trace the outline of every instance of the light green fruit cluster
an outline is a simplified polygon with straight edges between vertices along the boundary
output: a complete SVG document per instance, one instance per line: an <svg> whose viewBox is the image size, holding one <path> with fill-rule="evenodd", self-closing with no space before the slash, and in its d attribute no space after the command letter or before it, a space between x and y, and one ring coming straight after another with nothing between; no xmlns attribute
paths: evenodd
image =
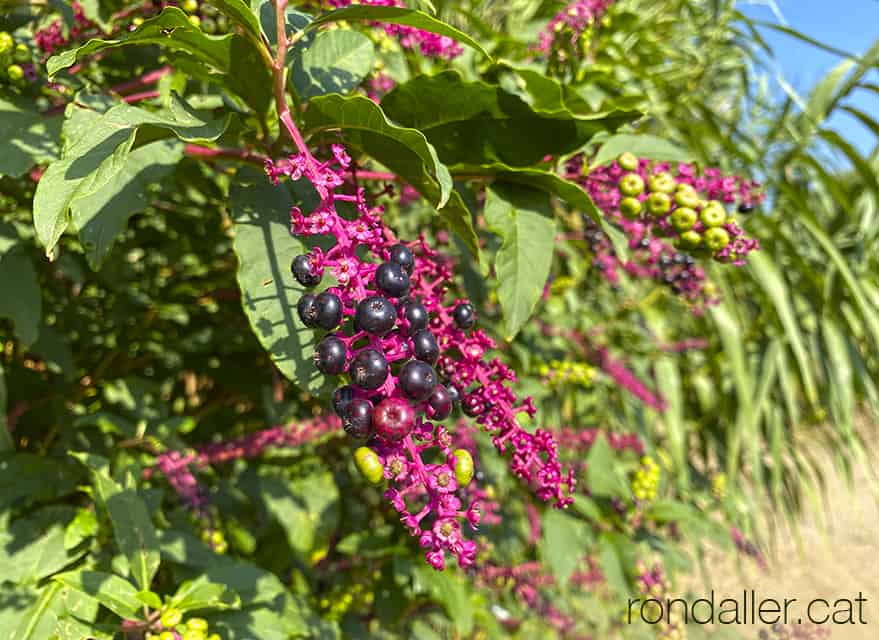
<svg viewBox="0 0 879 640"><path fill-rule="evenodd" d="M648 502L655 499L658 491L661 473L659 465L649 456L645 456L641 459L639 468L636 470L632 480L632 488L633 494L638 501L643 502Z"/></svg>
<svg viewBox="0 0 879 640"><path fill-rule="evenodd" d="M153 632L146 634L146 640L189 640L221 640L220 634L214 633L209 633L209 625L206 619L195 617L184 620L182 614L179 610L171 608L162 612L160 620L162 631L158 632Z"/></svg>
<svg viewBox="0 0 879 640"><path fill-rule="evenodd" d="M23 43L16 43L12 35L8 32L4 31L0 31L0 80L3 80L12 85L20 85L24 83L25 76L24 69L21 65L32 62L32 57L31 52L27 45Z"/></svg>
<svg viewBox="0 0 879 640"><path fill-rule="evenodd" d="M228 544L222 531L218 529L206 529L201 533L202 540L212 548L216 552L220 554L225 554L228 549Z"/></svg>
<svg viewBox="0 0 879 640"><path fill-rule="evenodd" d="M591 386L596 374L594 367L584 362L580 362L553 360L547 364L544 364L539 367L539 374L546 379L550 386L557 387L568 384L585 387Z"/></svg>

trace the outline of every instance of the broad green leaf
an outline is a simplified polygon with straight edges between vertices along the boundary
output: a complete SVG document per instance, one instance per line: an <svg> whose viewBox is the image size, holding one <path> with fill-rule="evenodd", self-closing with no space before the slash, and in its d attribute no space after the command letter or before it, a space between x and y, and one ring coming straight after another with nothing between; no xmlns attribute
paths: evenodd
<svg viewBox="0 0 879 640"><path fill-rule="evenodd" d="M584 527L584 523L559 510L547 509L543 514L541 526L542 537L538 550L541 560L545 563L559 585L565 585L585 554L587 541Z"/></svg>
<svg viewBox="0 0 879 640"><path fill-rule="evenodd" d="M464 637L468 636L472 633L474 624L474 606L470 595L472 590L467 582L467 578L455 572L449 571L437 571L425 565L417 568L415 577L428 592L433 599L444 607L458 634Z"/></svg>
<svg viewBox="0 0 879 640"><path fill-rule="evenodd" d="M406 181L437 208L452 230L460 236L475 257L479 256L478 238L472 224L470 212L453 189L453 182L448 170L439 160L433 147L418 130L398 126L390 122L379 106L365 96L343 96L333 94L312 99L305 115L306 128L313 132L342 129L345 133L345 142L369 155Z"/></svg>
<svg viewBox="0 0 879 640"><path fill-rule="evenodd" d="M503 311L505 340L512 340L531 315L544 290L551 266L556 232L548 195L544 192L525 187L497 184L488 189L484 213L487 226L502 238L503 243L495 258L496 277L499 283L498 295Z"/></svg>
<svg viewBox="0 0 879 640"><path fill-rule="evenodd" d="M629 495L629 486L621 474L616 461L616 455L606 437L602 435L596 438L586 457L586 483L592 495L605 497Z"/></svg>
<svg viewBox="0 0 879 640"><path fill-rule="evenodd" d="M159 595L152 591L146 590L148 591L140 591L136 594L139 601L152 608L157 609L162 609L162 600Z"/></svg>
<svg viewBox="0 0 879 640"><path fill-rule="evenodd" d="M475 49L489 59L489 53L475 40L463 32L440 20L420 11L405 8L384 6L353 5L324 14L313 21L307 26L308 30L333 22L346 21L372 21L404 25L445 36Z"/></svg>
<svg viewBox="0 0 879 640"><path fill-rule="evenodd" d="M258 16L244 0L210 0L210 3L243 27L248 36L256 42L261 42L261 37L262 31Z"/></svg>
<svg viewBox="0 0 879 640"><path fill-rule="evenodd" d="M87 623L70 616L65 616L58 619L55 631L59 640L113 640L118 629L118 625Z"/></svg>
<svg viewBox="0 0 879 640"><path fill-rule="evenodd" d="M0 261L0 280L3 284L3 293L0 297L0 318L7 318L12 321L16 335L26 347L35 343L38 337L42 313L42 300L38 278L31 257L18 249L7 253Z"/></svg>
<svg viewBox="0 0 879 640"><path fill-rule="evenodd" d="M629 591L628 584L625 577L624 564L620 551L615 543L615 538L608 533L602 533L598 542L598 562L607 583L618 596L628 595Z"/></svg>
<svg viewBox="0 0 879 640"><path fill-rule="evenodd" d="M37 597L18 620L18 624L14 627L5 629L10 631L9 640L43 640L49 637L55 627L57 620L57 612L60 602L61 585L51 583L43 588Z"/></svg>
<svg viewBox="0 0 879 640"><path fill-rule="evenodd" d="M628 152L634 153L636 156L653 160L680 162L690 162L695 159L692 154L672 143L656 136L641 134L617 134L604 141L592 161L590 166L595 167L610 163L623 153Z"/></svg>
<svg viewBox="0 0 879 640"><path fill-rule="evenodd" d="M296 313L296 303L305 291L292 275L290 266L294 257L307 252L307 248L290 234L289 222L293 199L285 186L273 186L262 172L242 171L238 175L230 194L231 215L235 225L234 249L239 263L237 276L244 311L257 338L282 373L301 387L313 393L328 391L329 383L316 368L311 355L317 340L316 333L302 325Z"/></svg>
<svg viewBox="0 0 879 640"><path fill-rule="evenodd" d="M393 121L420 130L434 146L440 159L447 164L484 165L499 163L514 167L529 167L542 162L547 155L565 154L579 149L597 133L614 130L638 116L639 112L616 110L578 114L566 108L531 106L520 97L498 86L479 81L465 81L457 71L446 71L432 76L422 75L396 87L381 100L382 108Z"/></svg>
<svg viewBox="0 0 879 640"><path fill-rule="evenodd" d="M135 140L139 133L151 139L173 134L185 141L199 141L214 140L224 132L228 124L230 115L219 121L206 121L179 99L174 98L165 110L154 112L126 104L119 104L102 113L72 105L68 108L64 134L66 139L61 159L49 165L37 187L34 199L34 224L39 241L49 256L70 222L68 211L77 199L97 193L123 171L128 163Z"/></svg>
<svg viewBox="0 0 879 640"><path fill-rule="evenodd" d="M203 575L193 580L183 582L171 598L168 605L183 612L202 609L220 609L237 608L240 604L240 599L234 594L229 592L224 584L215 583Z"/></svg>
<svg viewBox="0 0 879 640"><path fill-rule="evenodd" d="M71 549L77 546L84 540L94 535L98 532L99 526L98 520L94 512L88 509L80 508L74 518L67 526L65 530L64 541L64 548Z"/></svg>
<svg viewBox="0 0 879 640"><path fill-rule="evenodd" d="M48 456L39 456L35 454L19 452L20 453L0 453L0 510L24 498L32 501L55 500L74 491L80 478L79 470L64 460Z"/></svg>
<svg viewBox="0 0 879 640"><path fill-rule="evenodd" d="M251 605L239 610L211 615L211 629L216 631L226 640L288 640L292 637L307 637L311 635L310 630L316 630L313 624L306 624L301 617L301 613L290 597L279 597L273 604Z"/></svg>
<svg viewBox="0 0 879 640"><path fill-rule="evenodd" d="M20 584L36 582L59 571L79 558L82 554L69 554L64 545L64 529L59 522L52 522L48 528L42 518L16 518L8 528L0 529L0 574L3 578Z"/></svg>
<svg viewBox="0 0 879 640"><path fill-rule="evenodd" d="M72 454L90 469L97 502L105 507L110 517L117 545L128 560L131 572L141 589L148 590L160 563L159 545L150 515L144 502L133 489L123 488L108 475L106 465L101 461L96 465L94 460L79 454Z"/></svg>
<svg viewBox="0 0 879 640"><path fill-rule="evenodd" d="M275 478L266 478L262 481L266 506L285 530L290 547L302 554L306 561L311 560L313 554L320 556L327 546L339 520L339 492L331 473L315 473L305 478L296 480L290 483L285 483Z"/></svg>
<svg viewBox="0 0 879 640"><path fill-rule="evenodd" d="M117 615L123 618L138 618L143 606L137 596L137 590L132 584L120 577L112 574L98 571L83 570L65 573L55 576L54 580L67 587L86 594L99 602Z"/></svg>
<svg viewBox="0 0 879 640"><path fill-rule="evenodd" d="M58 141L62 120L61 116L47 116L38 112L32 102L18 99L0 98L0 138L3 142L3 152L0 156L0 175L19 176L35 165L54 160L59 154Z"/></svg>
<svg viewBox="0 0 879 640"><path fill-rule="evenodd" d="M90 266L96 270L100 268L102 262L111 250L117 236L124 231L131 216L144 210L150 203L147 189L174 171L177 164L183 157L183 145L177 140L162 140L139 147L129 154L119 172L102 187L90 195L71 201L71 222L78 232Z"/></svg>
<svg viewBox="0 0 879 640"><path fill-rule="evenodd" d="M669 357L662 357L657 359L655 366L657 388L661 396L666 401L666 407L662 414L662 418L668 433L669 447L675 463L675 469L680 490L685 492L688 487L688 453L687 427L684 416L684 402L680 371L676 359Z"/></svg>
<svg viewBox="0 0 879 640"><path fill-rule="evenodd" d="M294 61L291 78L296 92L301 99L305 100L321 95L332 93L346 94L356 87L372 69L375 55L374 46L371 40L360 32L344 29L337 29L318 34L313 43Z"/></svg>

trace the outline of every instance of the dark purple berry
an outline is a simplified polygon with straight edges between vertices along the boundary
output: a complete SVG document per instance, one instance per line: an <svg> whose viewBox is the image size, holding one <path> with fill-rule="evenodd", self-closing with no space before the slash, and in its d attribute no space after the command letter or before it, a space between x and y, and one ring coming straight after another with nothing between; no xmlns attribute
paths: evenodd
<svg viewBox="0 0 879 640"><path fill-rule="evenodd" d="M738 207L738 212L743 214L747 214L753 212L755 207L750 203L746 203L742 202Z"/></svg>
<svg viewBox="0 0 879 640"><path fill-rule="evenodd" d="M323 338L317 346L314 356L315 364L319 371L325 374L335 375L344 373L347 354L347 349L345 344L341 339L334 335L328 335Z"/></svg>
<svg viewBox="0 0 879 640"><path fill-rule="evenodd" d="M308 255L297 255L292 262L291 270L296 280L305 288L312 288L316 286L321 282L322 276L322 271L317 269L311 259Z"/></svg>
<svg viewBox="0 0 879 640"><path fill-rule="evenodd" d="M478 395L472 394L465 397L462 402L462 410L468 417L479 417L485 410L485 403Z"/></svg>
<svg viewBox="0 0 879 640"><path fill-rule="evenodd" d="M317 328L317 317L318 313L316 301L316 296L310 293L305 293L300 299L297 304L297 312L300 319L306 327L313 328Z"/></svg>
<svg viewBox="0 0 879 640"><path fill-rule="evenodd" d="M460 402L461 396L459 389L453 385L449 385L446 387L449 396L453 403L457 403Z"/></svg>
<svg viewBox="0 0 879 640"><path fill-rule="evenodd" d="M366 439L372 434L373 406L371 402L362 398L355 398L347 405L344 416L342 416L343 428L348 435L357 439Z"/></svg>
<svg viewBox="0 0 879 640"><path fill-rule="evenodd" d="M332 404L334 411L340 418L344 417L346 408L356 396L354 387L350 385L346 385L336 389L334 392L332 400Z"/></svg>
<svg viewBox="0 0 879 640"><path fill-rule="evenodd" d="M465 302L457 305L453 312L453 318L456 325L459 329L469 329L476 323L476 314L473 305Z"/></svg>
<svg viewBox="0 0 879 640"><path fill-rule="evenodd" d="M687 256L685 254L679 253L675 253L672 259L674 264L684 264L686 261Z"/></svg>
<svg viewBox="0 0 879 640"><path fill-rule="evenodd" d="M407 322L406 333L410 335L427 328L429 321L429 315L425 307L421 303L410 300L401 305L401 316Z"/></svg>
<svg viewBox="0 0 879 640"><path fill-rule="evenodd" d="M340 298L336 295L325 290L316 297L316 322L317 326L326 331L330 331L338 327L342 320L343 312L343 307Z"/></svg>
<svg viewBox="0 0 879 640"><path fill-rule="evenodd" d="M445 420L451 414L453 406L453 401L450 393L443 385L436 385L427 401L429 409L427 414L431 419L439 421Z"/></svg>
<svg viewBox="0 0 879 640"><path fill-rule="evenodd" d="M387 298L378 295L365 298L357 305L354 322L357 328L373 335L383 335L392 329L396 321L396 312L393 306Z"/></svg>
<svg viewBox="0 0 879 640"><path fill-rule="evenodd" d="M363 349L355 355L350 364L348 371L352 381L356 386L366 390L374 390L380 387L385 381L388 375L388 366L387 361L383 354L374 349Z"/></svg>
<svg viewBox="0 0 879 640"><path fill-rule="evenodd" d="M434 388L437 383L436 374L432 367L428 364L417 360L409 360L400 371L398 380L400 387L405 395L412 400L418 402L425 400L429 397Z"/></svg>
<svg viewBox="0 0 879 640"><path fill-rule="evenodd" d="M432 365L436 362L439 355L439 348L434 334L428 330L424 329L414 334L411 339L414 357L418 360L426 362Z"/></svg>
<svg viewBox="0 0 879 640"><path fill-rule="evenodd" d="M409 434L414 426L415 414L414 410L410 403L401 398L392 397L384 400L377 405L373 413L373 425L378 436L390 442L397 442Z"/></svg>
<svg viewBox="0 0 879 640"><path fill-rule="evenodd" d="M385 262L378 267L375 273L375 281L377 288L390 297L399 298L404 296L408 293L410 284L409 276L397 262Z"/></svg>
<svg viewBox="0 0 879 640"><path fill-rule="evenodd" d="M402 244L397 244L389 249L390 256L389 260L401 266L407 274L411 274L414 268L415 262L414 254L412 252L409 248Z"/></svg>

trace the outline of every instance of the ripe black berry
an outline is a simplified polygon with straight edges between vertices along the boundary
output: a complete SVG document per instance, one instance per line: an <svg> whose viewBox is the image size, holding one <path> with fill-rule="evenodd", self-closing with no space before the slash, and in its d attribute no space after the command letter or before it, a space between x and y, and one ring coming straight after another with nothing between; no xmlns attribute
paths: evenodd
<svg viewBox="0 0 879 640"><path fill-rule="evenodd" d="M378 267L375 273L375 281L376 285L379 289L390 297L399 298L404 296L408 293L410 284L408 274L403 270L402 266L394 262L385 262Z"/></svg>
<svg viewBox="0 0 879 640"><path fill-rule="evenodd" d="M462 303L457 305L453 312L453 318L457 327L461 329L470 329L475 323L476 319L475 308L469 303Z"/></svg>
<svg viewBox="0 0 879 640"><path fill-rule="evenodd" d="M355 355L350 364L348 372L354 384L359 387L366 390L374 390L381 386L387 378L388 372L388 364L383 354L374 349L364 349Z"/></svg>
<svg viewBox="0 0 879 640"><path fill-rule="evenodd" d="M390 248L389 252L390 256L390 261L400 265L407 274L411 274L413 270L415 262L415 259L411 249L402 244L397 244Z"/></svg>
<svg viewBox="0 0 879 640"><path fill-rule="evenodd" d="M297 304L297 310L299 318L306 327L313 328L317 327L317 317L318 313L316 301L316 296L310 293L305 293L300 299Z"/></svg>
<svg viewBox="0 0 879 640"><path fill-rule="evenodd" d="M322 272L316 269L311 259L308 255L303 254L295 257L291 265L291 270L296 280L305 288L312 288L316 286L321 282L322 276Z"/></svg>
<svg viewBox="0 0 879 640"><path fill-rule="evenodd" d="M316 296L316 322L317 326L326 331L330 331L338 327L342 319L343 311L342 303L338 295L325 291Z"/></svg>
<svg viewBox="0 0 879 640"><path fill-rule="evenodd" d="M411 360L403 366L400 372L398 381L404 394L411 399L417 402L425 400L429 397L437 382L436 378L436 374L432 367L426 363L418 360Z"/></svg>
<svg viewBox="0 0 879 640"><path fill-rule="evenodd" d="M349 385L348 385L335 389L332 400L332 405L335 412L340 418L344 417L346 408L355 397L355 390L353 386Z"/></svg>
<svg viewBox="0 0 879 640"><path fill-rule="evenodd" d="M443 385L436 385L427 401L429 408L428 414L431 419L439 421L445 420L451 414L453 406L453 401L450 392Z"/></svg>
<svg viewBox="0 0 879 640"><path fill-rule="evenodd" d="M462 402L462 410L468 417L479 417L485 410L485 404L481 398L474 394L472 394L465 397Z"/></svg>
<svg viewBox="0 0 879 640"><path fill-rule="evenodd" d="M395 442L400 440L410 433L414 424L415 416L414 410L410 403L401 398L392 397L384 400L377 405L373 413L373 425L378 436L390 442Z"/></svg>
<svg viewBox="0 0 879 640"><path fill-rule="evenodd" d="M673 257L673 260L674 264L684 264L686 261L687 256L685 254L679 253L675 253Z"/></svg>
<svg viewBox="0 0 879 640"><path fill-rule="evenodd" d="M429 320L429 315L425 307L421 303L410 300L401 305L401 315L407 324L406 333L410 335L427 328Z"/></svg>
<svg viewBox="0 0 879 640"><path fill-rule="evenodd" d="M373 408L372 403L365 399L361 398L356 398L349 403L342 418L343 428L348 435L354 438L361 439L365 439L372 433L372 424Z"/></svg>
<svg viewBox="0 0 879 640"><path fill-rule="evenodd" d="M336 375L344 372L346 360L347 351L345 343L335 335L328 335L323 338L317 346L314 356L315 364L319 371L326 374Z"/></svg>
<svg viewBox="0 0 879 640"><path fill-rule="evenodd" d="M392 329L396 321L396 311L388 299L381 296L371 296L362 300L356 308L354 321L357 328L373 335L383 335Z"/></svg>
<svg viewBox="0 0 879 640"><path fill-rule="evenodd" d="M739 213L746 214L753 212L754 208L754 205L749 203L741 203L738 207Z"/></svg>
<svg viewBox="0 0 879 640"><path fill-rule="evenodd" d="M433 333L426 329L417 332L411 337L414 357L418 360L433 364L436 362L439 355L439 348L435 337Z"/></svg>

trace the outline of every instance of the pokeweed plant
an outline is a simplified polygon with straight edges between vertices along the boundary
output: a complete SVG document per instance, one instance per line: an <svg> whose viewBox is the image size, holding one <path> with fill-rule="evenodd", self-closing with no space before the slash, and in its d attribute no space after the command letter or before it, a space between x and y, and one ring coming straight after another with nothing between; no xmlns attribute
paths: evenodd
<svg viewBox="0 0 879 640"><path fill-rule="evenodd" d="M0 537L0 615L14 638L195 640L318 637L589 637L686 634L677 621L657 629L622 623L626 597L671 591L675 574L694 572L688 550L708 539L760 559L759 551L736 527L744 514L725 490L728 477L692 439L687 422L709 418L715 392L705 374L718 334L705 323L738 302L726 281L754 262L765 236L743 229L768 202L768 166L705 159L710 137L692 139L675 110L655 102L698 76L632 71L639 57L677 64L680 52L660 49L637 24L658 14L656 29L705 29L680 2L579 1L564 7L447 3L416 10L395 2L188 1L20 4L0 20L0 192L0 345ZM700 69L714 83L726 73L720 66Z"/></svg>

